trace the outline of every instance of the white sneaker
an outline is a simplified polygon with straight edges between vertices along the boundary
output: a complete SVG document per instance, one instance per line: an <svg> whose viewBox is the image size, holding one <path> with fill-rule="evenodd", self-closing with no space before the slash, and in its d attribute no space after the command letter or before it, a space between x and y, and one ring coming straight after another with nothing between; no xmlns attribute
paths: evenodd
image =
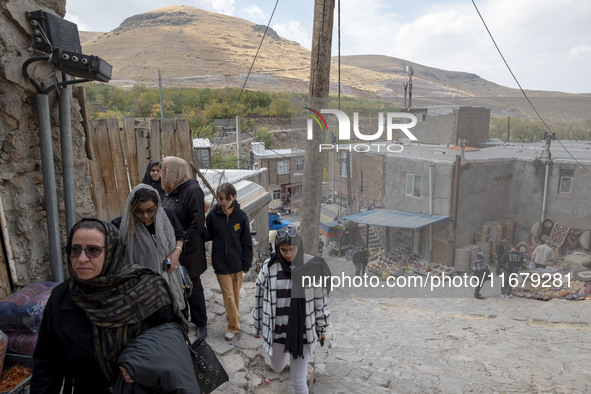
<svg viewBox="0 0 591 394"><path fill-rule="evenodd" d="M506 295L505 294L501 294L501 298L505 299L506 297Z"/></svg>
<svg viewBox="0 0 591 394"><path fill-rule="evenodd" d="M506 298L511 298L514 296L511 294L507 295L506 294Z"/></svg>
<svg viewBox="0 0 591 394"><path fill-rule="evenodd" d="M228 331L227 333L226 331L224 338L226 341L230 341L234 339L236 335L237 334Z"/></svg>

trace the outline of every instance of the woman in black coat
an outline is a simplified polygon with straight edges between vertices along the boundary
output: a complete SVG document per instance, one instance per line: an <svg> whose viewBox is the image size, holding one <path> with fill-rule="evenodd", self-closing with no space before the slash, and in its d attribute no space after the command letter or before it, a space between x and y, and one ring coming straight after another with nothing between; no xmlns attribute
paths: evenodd
<svg viewBox="0 0 591 394"><path fill-rule="evenodd" d="M124 248L117 229L111 224L95 219L84 219L73 226L68 238L67 249L69 279L54 288L45 308L33 359L33 370L30 393L59 393L64 384L63 393L71 393L71 389L80 394L109 393L120 373L118 362L119 354L129 341L146 329L168 322L178 322L186 332L187 328L178 308L173 304L169 288L162 277L149 269L127 263L124 257Z"/></svg>
<svg viewBox="0 0 591 394"><path fill-rule="evenodd" d="M163 206L172 210L180 222L187 236L180 258L180 263L186 268L194 286L189 300L191 320L197 327L197 336L204 339L207 335L207 319L204 292L200 277L207 267L205 251L205 216L204 193L196 180L191 178L189 167L186 161L180 158L172 156L168 156L163 159L161 170L162 178L162 185L166 195L163 201Z"/></svg>

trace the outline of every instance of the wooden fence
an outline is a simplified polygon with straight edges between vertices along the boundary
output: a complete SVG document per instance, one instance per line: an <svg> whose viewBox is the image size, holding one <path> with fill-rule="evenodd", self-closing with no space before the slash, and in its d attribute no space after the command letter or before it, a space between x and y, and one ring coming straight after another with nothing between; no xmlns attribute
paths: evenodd
<svg viewBox="0 0 591 394"><path fill-rule="evenodd" d="M183 119L148 119L144 120L130 119L124 119L122 129L117 119L91 121L87 144L90 161L90 172L92 180L92 195L97 212L97 217L103 220L110 220L122 215L127 197L131 189L140 182L150 161L161 161L164 156L176 156L182 158L188 162L194 177L193 156L193 143L187 120Z"/></svg>

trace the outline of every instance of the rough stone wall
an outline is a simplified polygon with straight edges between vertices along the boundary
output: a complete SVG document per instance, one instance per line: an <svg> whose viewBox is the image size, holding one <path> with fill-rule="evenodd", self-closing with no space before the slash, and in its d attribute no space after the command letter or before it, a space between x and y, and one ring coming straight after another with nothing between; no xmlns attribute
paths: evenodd
<svg viewBox="0 0 591 394"><path fill-rule="evenodd" d="M27 59L38 55L28 51L32 44L31 27L25 16L25 11L35 11L40 9L64 16L66 0L41 1L9 0L0 2L0 192L8 227L8 239L2 235L4 243L9 243L13 253L16 273L16 286L39 280L52 280L47 229L47 221L44 197L43 177L38 132L38 118L36 104L37 91L31 83L24 78L21 69L22 65ZM77 217L95 216L95 209L90 195L91 183L85 146L85 136L79 102L73 98L71 109L77 213ZM63 198L63 189L57 92L53 90L49 95L54 158L59 206L62 247L66 240ZM29 69L29 74L44 87L50 86L56 75L48 62L35 62Z"/></svg>

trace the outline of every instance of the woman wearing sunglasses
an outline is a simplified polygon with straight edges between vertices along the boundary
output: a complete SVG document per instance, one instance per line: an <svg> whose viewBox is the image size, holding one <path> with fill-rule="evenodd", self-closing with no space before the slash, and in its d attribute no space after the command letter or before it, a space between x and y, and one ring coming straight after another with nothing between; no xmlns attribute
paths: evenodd
<svg viewBox="0 0 591 394"><path fill-rule="evenodd" d="M138 184L130 193L127 199L119 229L121 238L126 246L125 254L129 262L149 268L163 276L169 285L181 311L185 310L185 303L182 278L179 269L179 260L182 250L185 233L174 213L169 208L163 208L157 191L150 186L143 184Z"/></svg>
<svg viewBox="0 0 591 394"><path fill-rule="evenodd" d="M326 304L327 291L324 287L304 288L296 286L296 278L306 271L331 275L330 271L322 258L305 255L300 235L295 227L288 227L277 230L275 241L275 251L262 266L256 281L254 315L255 337L263 336L263 347L270 356L270 364L273 371L280 372L285 368L287 354L290 354L290 379L293 390L296 394L308 393L307 380L307 366L309 358L312 355L315 339L323 346L330 315Z"/></svg>
<svg viewBox="0 0 591 394"><path fill-rule="evenodd" d="M114 225L95 219L84 219L74 225L69 235L66 249L69 279L54 288L45 308L33 359L33 372L30 389L30 393L60 393L63 385L63 393L89 393L109 393L120 373L124 376L128 373L118 367L118 356L127 343L146 329L168 322L176 322L187 333L187 325L173 301L165 279L149 269L127 263L124 254L124 246Z"/></svg>

